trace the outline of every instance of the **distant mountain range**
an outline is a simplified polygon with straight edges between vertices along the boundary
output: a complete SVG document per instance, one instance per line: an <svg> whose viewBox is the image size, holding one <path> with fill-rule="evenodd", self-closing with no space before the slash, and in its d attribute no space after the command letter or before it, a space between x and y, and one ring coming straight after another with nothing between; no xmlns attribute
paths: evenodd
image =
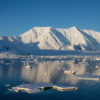
<svg viewBox="0 0 100 100"><path fill-rule="evenodd" d="M60 50L77 51L100 51L100 32L96 32L92 30L90 30L80 29L74 26L74 27L69 28L67 29L63 29L48 27L35 27L24 33L19 36L0 36L0 51L3 52L9 52L7 51L14 52L29 52L31 53L35 51L42 50Z"/></svg>

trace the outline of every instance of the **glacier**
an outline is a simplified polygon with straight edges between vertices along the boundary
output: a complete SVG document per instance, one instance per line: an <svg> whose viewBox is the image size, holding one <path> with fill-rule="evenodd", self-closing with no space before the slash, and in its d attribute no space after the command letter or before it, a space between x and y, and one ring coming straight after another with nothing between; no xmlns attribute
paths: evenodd
<svg viewBox="0 0 100 100"><path fill-rule="evenodd" d="M48 52L53 53L53 50L56 54L56 50L59 54L59 52L64 51L76 52L80 51L84 52L85 51L89 52L92 51L92 52L94 51L99 52L100 50L100 32L98 32L91 30L81 29L77 27L73 26L73 27L65 29L49 27L34 27L26 32L18 36L0 36L0 52L5 52L22 53L32 53L34 52L38 54L37 52L39 51L39 52L43 53L47 51L50 51Z"/></svg>

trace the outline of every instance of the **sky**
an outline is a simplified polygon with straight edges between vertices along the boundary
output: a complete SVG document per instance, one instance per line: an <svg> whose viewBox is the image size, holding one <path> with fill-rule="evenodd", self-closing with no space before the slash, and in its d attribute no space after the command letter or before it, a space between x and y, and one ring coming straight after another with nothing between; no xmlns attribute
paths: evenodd
<svg viewBox="0 0 100 100"><path fill-rule="evenodd" d="M5 35L9 36L14 35L19 35L25 32L34 27L48 27L65 28L69 28L73 26L76 26L82 29L86 29L93 30L100 32L100 0L0 0L0 35Z"/></svg>

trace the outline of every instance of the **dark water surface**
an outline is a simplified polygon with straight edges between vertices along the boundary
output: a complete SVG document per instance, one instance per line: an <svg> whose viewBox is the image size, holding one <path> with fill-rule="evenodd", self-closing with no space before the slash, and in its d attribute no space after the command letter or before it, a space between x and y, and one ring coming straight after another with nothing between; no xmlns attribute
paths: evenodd
<svg viewBox="0 0 100 100"><path fill-rule="evenodd" d="M13 60L9 62L0 63L0 100L52 100L50 99L59 100L99 100L100 98L100 81L92 80L83 80L79 79L73 75L71 74L64 74L64 71L67 70L76 72L76 74L81 75L86 74L91 76L92 75L100 76L100 63L94 62L80 62L76 63L75 61L47 61L43 62L43 61L35 63L28 63L30 67L28 67L26 63L21 61L13 61ZM23 84L37 84L39 83L52 83L56 85L69 86L73 86L78 88L78 90L70 91L65 91L61 92L56 90L48 90L38 93L33 94L29 94L24 92L15 93L8 90L9 89L15 86ZM97 66L99 67L96 67Z"/></svg>

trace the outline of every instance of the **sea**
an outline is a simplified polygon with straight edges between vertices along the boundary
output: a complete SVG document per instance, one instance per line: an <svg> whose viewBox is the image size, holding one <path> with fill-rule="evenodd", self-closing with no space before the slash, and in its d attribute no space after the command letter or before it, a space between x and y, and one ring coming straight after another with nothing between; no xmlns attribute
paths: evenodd
<svg viewBox="0 0 100 100"><path fill-rule="evenodd" d="M100 79L99 81L100 75L100 59L99 61L98 57L87 57L83 56L85 57L56 57L50 57L47 59L45 59L49 57L41 57L35 57L31 58L27 57L22 57L21 59L17 58L4 58L0 59L0 100L99 100L100 98ZM33 85L44 84L52 84L57 86L66 87L77 87L77 89L75 90L69 90L61 91L54 89L49 89L42 91L36 91L32 93L28 93L27 91L13 91L13 87L17 87L21 85L28 85L32 84L34 88L30 88L33 89L36 87Z"/></svg>

